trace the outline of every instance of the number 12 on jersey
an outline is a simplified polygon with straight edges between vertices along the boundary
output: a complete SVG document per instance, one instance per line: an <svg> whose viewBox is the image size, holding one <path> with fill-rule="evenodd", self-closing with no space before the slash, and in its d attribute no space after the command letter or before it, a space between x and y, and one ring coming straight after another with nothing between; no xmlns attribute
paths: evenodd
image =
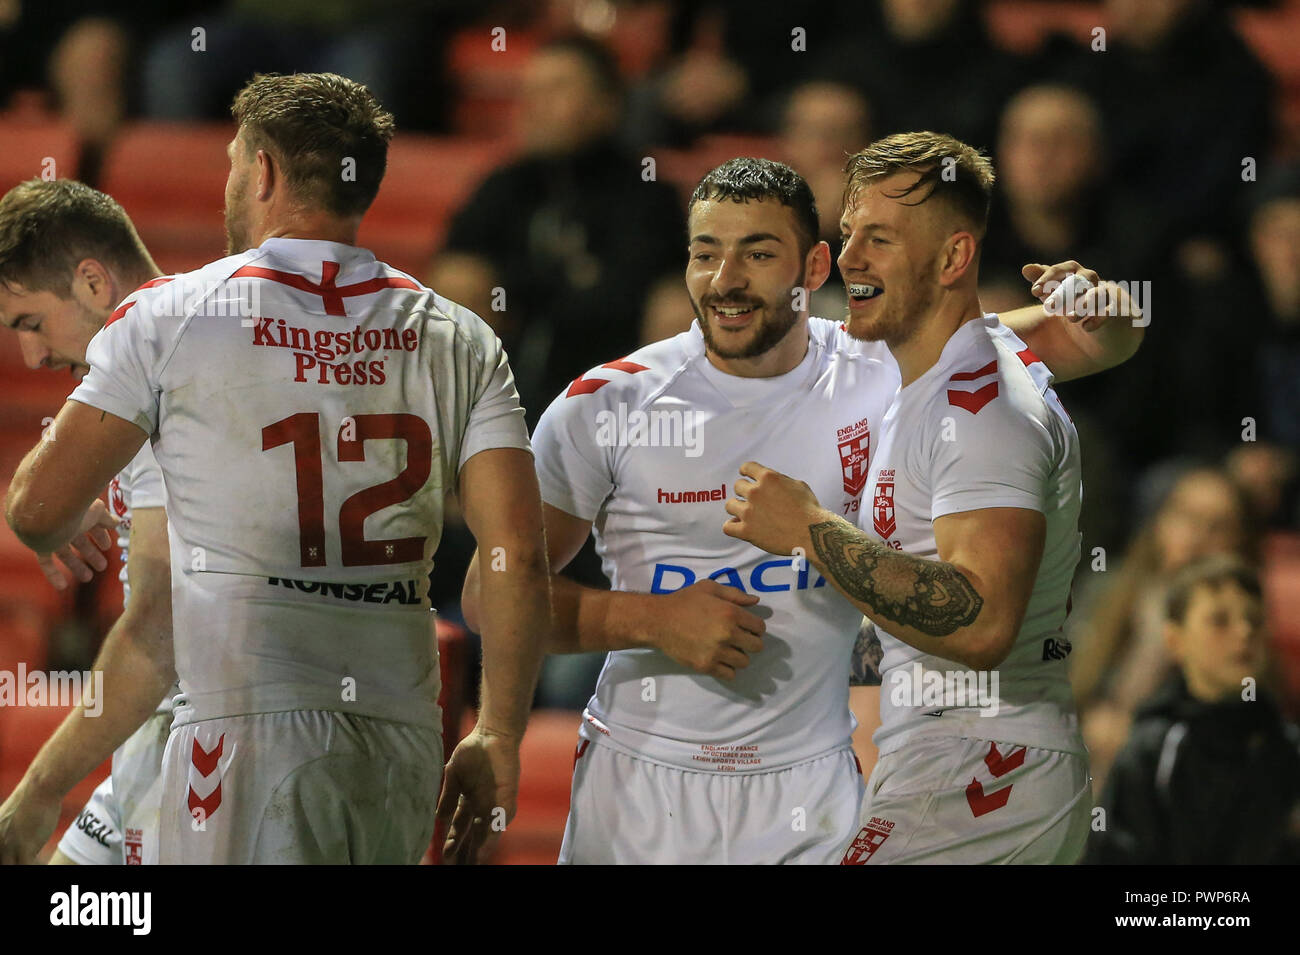
<svg viewBox="0 0 1300 955"><path fill-rule="evenodd" d="M433 439L428 424L417 415L402 413L356 415L351 420L356 427L346 440L341 427L336 447L340 463L365 461L365 440L400 439L407 445L407 466L393 479L361 490L348 497L340 508L338 522L343 566L396 564L421 560L427 537L411 537L372 541L364 539L365 518L384 508L408 500L425 485L431 472ZM324 490L320 414L303 412L292 415L262 428L262 451L293 444L298 503L301 567L326 566Z"/></svg>

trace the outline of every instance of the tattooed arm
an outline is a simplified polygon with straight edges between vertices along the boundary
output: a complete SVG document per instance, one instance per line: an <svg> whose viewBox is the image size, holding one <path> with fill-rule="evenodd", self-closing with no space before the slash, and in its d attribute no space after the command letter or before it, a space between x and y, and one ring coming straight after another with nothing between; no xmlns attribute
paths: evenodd
<svg viewBox="0 0 1300 955"><path fill-rule="evenodd" d="M740 469L747 479L736 483L737 496L725 506L732 519L722 527L724 532L776 554L801 553L880 629L918 649L979 669L995 668L1010 652L1027 606L1044 546L1046 523L1042 513L1022 508L987 508L942 516L932 522L940 560L930 560L896 550L820 506L806 484L751 462Z"/></svg>
<svg viewBox="0 0 1300 955"><path fill-rule="evenodd" d="M879 686L882 681L880 666L883 655L878 633L870 620L864 617L853 650L851 659L850 686Z"/></svg>

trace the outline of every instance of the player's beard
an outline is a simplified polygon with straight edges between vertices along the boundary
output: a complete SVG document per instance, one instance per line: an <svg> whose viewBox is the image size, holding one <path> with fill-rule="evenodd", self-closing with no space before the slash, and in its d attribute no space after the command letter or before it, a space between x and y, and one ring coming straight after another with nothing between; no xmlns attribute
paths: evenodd
<svg viewBox="0 0 1300 955"><path fill-rule="evenodd" d="M909 280L892 282L885 287L883 306L878 313L870 316L854 316L851 310L846 310L845 326L851 337L864 341L882 341L891 348L904 344L912 337L933 309L939 293L939 287L933 278L935 263L928 263L912 275Z"/></svg>
<svg viewBox="0 0 1300 955"><path fill-rule="evenodd" d="M785 291L776 305L770 305L762 299L747 295L721 297L714 295L705 296L698 303L692 297L692 303L708 350L718 357L726 359L749 359L761 356L781 342L798 320L799 314L793 307L794 289L803 287L805 274L802 269L796 284ZM755 307L755 316L750 326L748 339L737 345L729 346L720 344L707 316L707 309L717 304L736 305L751 305Z"/></svg>
<svg viewBox="0 0 1300 955"><path fill-rule="evenodd" d="M247 183L241 183L227 201L224 213L224 219L226 235L226 255L232 255L247 251L251 244L249 234L246 198L247 194Z"/></svg>

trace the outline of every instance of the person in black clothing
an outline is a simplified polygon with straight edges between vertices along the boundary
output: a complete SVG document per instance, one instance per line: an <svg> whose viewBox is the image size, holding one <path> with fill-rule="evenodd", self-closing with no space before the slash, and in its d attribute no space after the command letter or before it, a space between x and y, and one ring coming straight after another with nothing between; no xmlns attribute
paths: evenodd
<svg viewBox="0 0 1300 955"><path fill-rule="evenodd" d="M528 64L521 93L520 124L526 155L491 174L454 218L431 280L432 288L477 312L492 325L507 347L530 426L558 393L586 370L635 349L646 295L657 282L671 275L678 283L685 258L685 227L675 190L653 179L642 160L619 149L614 138L621 113L620 78L610 53L594 40L569 37L544 46Z"/></svg>
<svg viewBox="0 0 1300 955"><path fill-rule="evenodd" d="M1166 608L1166 639L1182 670L1138 711L1131 737L1117 758L1103 794L1104 827L1092 833L1084 862L1102 864L1235 864L1300 862L1300 736L1262 689L1267 650L1259 578L1238 558L1219 556L1188 565L1170 584Z"/></svg>

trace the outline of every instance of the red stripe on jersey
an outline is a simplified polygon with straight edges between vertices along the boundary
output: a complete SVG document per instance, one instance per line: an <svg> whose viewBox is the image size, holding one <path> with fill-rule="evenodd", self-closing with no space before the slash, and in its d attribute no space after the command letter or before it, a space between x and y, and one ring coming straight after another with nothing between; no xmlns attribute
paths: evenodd
<svg viewBox="0 0 1300 955"><path fill-rule="evenodd" d="M327 316L346 316L344 298L370 294L386 288L400 288L419 290L421 286L409 279L398 277L383 277L343 286L336 286L335 281L340 269L339 263L328 261L322 263L322 281L318 284L301 275L257 266L244 266L232 274L230 278L255 277L277 282L322 297Z"/></svg>
<svg viewBox="0 0 1300 955"><path fill-rule="evenodd" d="M977 414L991 401L999 395L999 385L998 381L993 381L973 392L967 392L948 389L947 395L950 405L963 408L973 414Z"/></svg>
<svg viewBox="0 0 1300 955"><path fill-rule="evenodd" d="M1043 361L1029 348L1027 347L1015 355L1023 362L1026 366Z"/></svg>
<svg viewBox="0 0 1300 955"><path fill-rule="evenodd" d="M580 375L570 385L566 392L566 397L571 397L593 393L609 383L609 379L587 379ZM648 367L625 359L620 359L603 364L599 367L633 374L650 369Z"/></svg>
<svg viewBox="0 0 1300 955"><path fill-rule="evenodd" d="M107 327L123 317L135 303L134 299L122 304L113 312L103 326ZM130 294L132 296L141 291L173 281L174 276L163 276L149 281L141 285Z"/></svg>
<svg viewBox="0 0 1300 955"><path fill-rule="evenodd" d="M997 363L996 359L976 371L955 374L951 376L950 381L973 381L996 371Z"/></svg>

